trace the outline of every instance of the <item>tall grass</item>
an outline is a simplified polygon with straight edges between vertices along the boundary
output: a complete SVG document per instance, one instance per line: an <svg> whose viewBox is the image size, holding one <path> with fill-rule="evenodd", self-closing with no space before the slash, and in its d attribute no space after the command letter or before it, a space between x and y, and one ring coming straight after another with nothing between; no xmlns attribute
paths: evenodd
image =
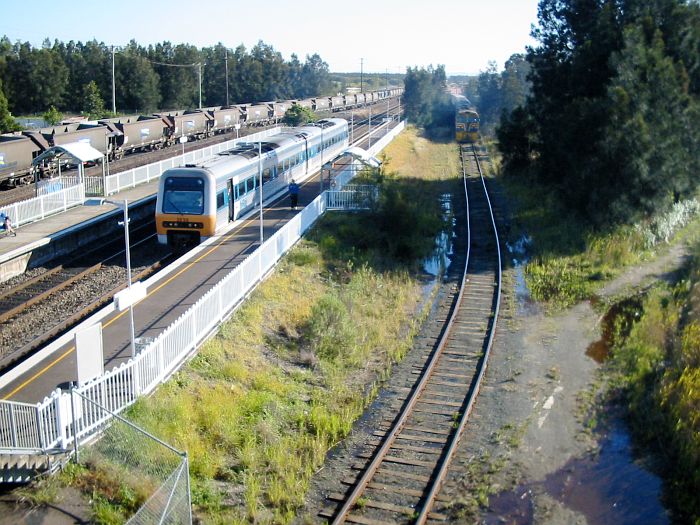
<svg viewBox="0 0 700 525"><path fill-rule="evenodd" d="M631 425L637 442L654 451L659 459L660 471L665 480L665 500L669 503L677 523L700 523L700 500L696 497L700 492L700 347L700 326L697 308L697 288L700 272L696 258L692 281L683 281L675 286L661 284L647 294L640 308L630 317L633 321L627 330L617 330L609 365L612 392L619 395L629 410ZM615 325L621 328L624 324L621 319Z"/></svg>
<svg viewBox="0 0 700 525"><path fill-rule="evenodd" d="M530 291L534 298L556 308L567 307L591 296L603 283L619 274L623 269L646 259L666 246L680 230L697 221L700 204L694 199L677 204L669 211L638 225L621 225L605 231L595 231L582 219L561 206L555 199L553 192L533 182L527 175L503 177L501 180L514 205L513 210L514 235L525 233L532 238L532 251L530 260L525 269L525 275Z"/></svg>

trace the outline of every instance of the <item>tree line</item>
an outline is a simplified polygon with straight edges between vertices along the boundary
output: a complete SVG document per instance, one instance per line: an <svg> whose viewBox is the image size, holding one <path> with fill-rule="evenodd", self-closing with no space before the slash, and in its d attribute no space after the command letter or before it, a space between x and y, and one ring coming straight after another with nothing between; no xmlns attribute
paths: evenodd
<svg viewBox="0 0 700 525"><path fill-rule="evenodd" d="M698 188L700 135L700 6L689 0L541 0L538 7L538 23L532 34L539 44L527 50L526 59L530 66L531 93L525 102L504 117L498 131L500 145L509 173L528 173L557 192L572 212L600 228L613 223L632 222L668 208L675 201L692 196Z"/></svg>
<svg viewBox="0 0 700 525"><path fill-rule="evenodd" d="M477 76L463 78L463 94L477 107L480 116L482 133L493 135L503 112L508 114L518 107L524 105L530 90L530 84L527 78L530 70L530 65L524 54L513 54L506 62L503 70L499 72L495 61L489 62L488 68Z"/></svg>
<svg viewBox="0 0 700 525"><path fill-rule="evenodd" d="M261 41L248 51L242 44L233 50L220 43L200 49L193 45L164 42L145 47L132 40L128 45L117 49L114 56L116 107L119 112L151 112L157 109L177 109L197 107L199 102L198 64L202 64L202 106L225 105L226 99L227 68L229 100L230 104L280 99L303 98L331 93L332 87L328 66L318 54L307 56L303 63L295 54L287 61L271 46ZM100 108L99 97L103 113L112 106L112 47L94 40L83 43L71 41L67 43L47 40L38 49L27 42L12 43L6 36L0 39L0 106L4 100L13 114L40 114L54 107L59 111L84 112Z"/></svg>
<svg viewBox="0 0 700 525"><path fill-rule="evenodd" d="M428 133L437 133L442 129L449 127L451 133L454 123L454 108L447 90L447 80L444 65L438 65L437 67L429 66L425 68L421 67L407 68L404 80L404 86L403 101L406 119L419 127L425 128Z"/></svg>

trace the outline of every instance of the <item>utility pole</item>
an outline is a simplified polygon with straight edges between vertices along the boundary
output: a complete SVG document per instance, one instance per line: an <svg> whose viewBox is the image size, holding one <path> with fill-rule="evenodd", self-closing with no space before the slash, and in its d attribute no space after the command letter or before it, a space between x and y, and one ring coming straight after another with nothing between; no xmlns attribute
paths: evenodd
<svg viewBox="0 0 700 525"><path fill-rule="evenodd" d="M388 68L386 68L385 71L386 85L385 89L386 93L385 93L387 100L387 113L386 115L387 119L391 116L389 115L390 107L390 99L388 89Z"/></svg>
<svg viewBox="0 0 700 525"><path fill-rule="evenodd" d="M116 114L116 107L115 84L115 46L111 45L112 65L112 111L115 116Z"/></svg>
<svg viewBox="0 0 700 525"><path fill-rule="evenodd" d="M228 108L229 104L229 89L228 68L228 57L227 52L228 50L226 48L225 53L225 73L226 95L226 105Z"/></svg>
<svg viewBox="0 0 700 525"><path fill-rule="evenodd" d="M199 109L203 108L202 107L202 63L200 62L197 64L198 66L199 90Z"/></svg>
<svg viewBox="0 0 700 525"><path fill-rule="evenodd" d="M361 58L361 93L363 93L363 58Z"/></svg>

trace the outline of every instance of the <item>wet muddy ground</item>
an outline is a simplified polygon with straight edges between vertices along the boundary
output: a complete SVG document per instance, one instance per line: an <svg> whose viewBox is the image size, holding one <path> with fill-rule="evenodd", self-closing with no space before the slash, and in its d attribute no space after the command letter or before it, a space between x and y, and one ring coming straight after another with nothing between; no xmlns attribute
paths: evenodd
<svg viewBox="0 0 700 525"><path fill-rule="evenodd" d="M599 365L607 353L606 317L587 300L558 314L548 315L529 296L518 260L523 255L515 252L505 273L504 304L487 379L441 495L449 500L433 510L450 515L450 522L498 524L596 524L669 523L669 518L661 503L661 482L635 454L622 415L595 406L595 395L603 388ZM381 428L401 402L401 388L408 386L407 374L430 341L430 331L425 331L416 343L416 348L396 370L386 387L347 440L339 445L314 480L303 521L324 522L315 512L327 506L323 495L344 490L355 466L363 462L373 430ZM653 280L671 278L686 258L683 246L673 246L664 255L630 269L601 289L598 300L609 303L613 297L630 296ZM604 412L590 411L592 406Z"/></svg>
<svg viewBox="0 0 700 525"><path fill-rule="evenodd" d="M605 302L624 295L633 297L601 315L588 300L555 315L548 315L530 298L517 260L506 273L506 304L487 377L487 387L480 397L473 422L461 444L458 465L444 491L453 501L439 510L450 513L454 522L497 524L604 524L669 523L669 517L661 502L661 481L645 467L645 460L635 454L622 413L595 405L595 395L602 387L600 364L607 355L611 321L621 311L634 312L635 292L654 280L670 278L685 259L684 247L676 246L654 260L630 269L602 289L597 300Z"/></svg>

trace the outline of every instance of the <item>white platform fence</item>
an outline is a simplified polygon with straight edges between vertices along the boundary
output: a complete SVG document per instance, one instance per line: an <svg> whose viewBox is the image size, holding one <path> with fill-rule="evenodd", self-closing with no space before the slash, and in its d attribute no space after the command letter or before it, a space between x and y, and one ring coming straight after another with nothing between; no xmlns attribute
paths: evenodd
<svg viewBox="0 0 700 525"><path fill-rule="evenodd" d="M370 187L356 187L351 189L327 191L321 194L211 289L136 356L127 362L75 389L81 395L113 413L119 413L132 404L139 396L149 394L170 377L218 328L244 299L273 268L280 259L301 237L327 209L355 209L366 207L375 193ZM112 417L103 410L93 410L78 398L71 401L72 392L57 389L40 403L32 404L0 400L0 451L6 453L47 452L53 450L69 450L77 437L79 443L103 429ZM403 129L403 122L371 146L370 154L375 155Z"/></svg>
<svg viewBox="0 0 700 525"><path fill-rule="evenodd" d="M175 156L168 159L104 177L85 177L81 180L77 175L70 175L42 181L37 186L37 197L16 203L0 208L11 219L13 226L18 227L34 222L83 204L86 198L97 196L110 196L120 191L148 183L159 178L165 170L175 167L199 162L212 157L218 153L230 149L240 142L254 142L279 132L283 128L278 126L253 134Z"/></svg>

